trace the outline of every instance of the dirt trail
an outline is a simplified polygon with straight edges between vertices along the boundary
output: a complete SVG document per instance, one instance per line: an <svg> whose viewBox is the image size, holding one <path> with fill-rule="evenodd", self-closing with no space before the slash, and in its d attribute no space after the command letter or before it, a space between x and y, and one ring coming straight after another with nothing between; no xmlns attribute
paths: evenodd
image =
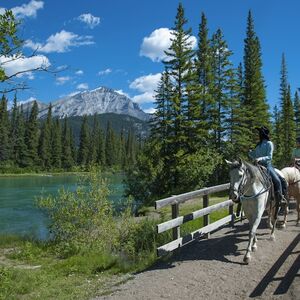
<svg viewBox="0 0 300 300"><path fill-rule="evenodd" d="M109 295L96 298L97 300L104 299L122 299L126 300L145 299L203 299L207 300L264 299L283 299L300 300L300 227L296 227L296 214L294 209L289 215L289 220L286 230L276 230L276 242L269 241L269 231L265 226L267 220L263 219L257 233L258 241L258 251L252 254L252 261L248 266L242 263L248 239L248 226L247 222L237 224L235 228L225 228L213 234L209 240L202 240L185 247L168 262L161 262L150 269L135 275L133 279L118 287Z"/></svg>

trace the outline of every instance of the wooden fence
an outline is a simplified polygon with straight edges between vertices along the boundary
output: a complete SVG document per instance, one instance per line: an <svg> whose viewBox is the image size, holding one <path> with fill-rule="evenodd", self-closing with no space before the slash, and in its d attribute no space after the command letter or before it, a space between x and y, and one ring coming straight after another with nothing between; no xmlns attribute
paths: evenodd
<svg viewBox="0 0 300 300"><path fill-rule="evenodd" d="M162 199L155 202L155 209L159 209L168 205L171 205L172 209L172 219L163 223L157 225L157 232L161 233L172 228L173 234L173 241L170 242L158 248L157 251L158 256L161 256L170 252L178 248L182 247L196 239L205 236L209 237L209 233L228 223L234 224L233 204L232 200L227 200L223 202L209 206L209 195L217 192L224 191L229 189L229 183L206 188ZM203 208L183 216L179 216L179 204L181 204L197 197L202 197L203 201ZM204 226L201 228L183 237L180 236L180 225L201 217L204 217ZM210 224L209 214L225 207L229 207L229 215Z"/></svg>

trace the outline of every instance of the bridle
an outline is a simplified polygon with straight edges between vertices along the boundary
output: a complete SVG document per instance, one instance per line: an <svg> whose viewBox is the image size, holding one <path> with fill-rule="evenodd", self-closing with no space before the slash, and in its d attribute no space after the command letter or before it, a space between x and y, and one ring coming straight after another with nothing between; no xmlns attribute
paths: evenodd
<svg viewBox="0 0 300 300"><path fill-rule="evenodd" d="M239 185L237 189L234 188L234 186L230 185L229 191L235 192L238 194L237 200L231 200L236 203L242 200L248 199L255 198L265 193L271 189L272 183L269 184L269 186L265 187L264 181L260 180L262 184L263 188L257 193L253 195L245 195L249 189L251 184L254 182L253 179L252 179L248 185L248 188L246 188L248 180L247 174L249 174L249 170L247 168L242 170L244 170L242 177L242 178ZM265 177L265 183L269 181L266 178ZM263 171L259 169L261 173Z"/></svg>

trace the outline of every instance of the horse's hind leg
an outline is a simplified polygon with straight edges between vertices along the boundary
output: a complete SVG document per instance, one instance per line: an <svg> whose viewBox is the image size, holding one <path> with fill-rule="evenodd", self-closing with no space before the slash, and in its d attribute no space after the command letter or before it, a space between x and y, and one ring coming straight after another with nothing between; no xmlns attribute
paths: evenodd
<svg viewBox="0 0 300 300"><path fill-rule="evenodd" d="M277 201L275 205L274 218L273 227L272 227L270 239L273 241L275 240L275 236L274 232L275 230L278 217L278 215L280 207L278 202Z"/></svg>
<svg viewBox="0 0 300 300"><path fill-rule="evenodd" d="M300 197L298 198L297 199L297 212L298 214L297 221L296 225L299 226L300 224Z"/></svg>
<svg viewBox="0 0 300 300"><path fill-rule="evenodd" d="M287 204L285 205L284 214L283 225L282 223L281 228L285 228L287 223L287 216L289 212L289 200L287 200Z"/></svg>

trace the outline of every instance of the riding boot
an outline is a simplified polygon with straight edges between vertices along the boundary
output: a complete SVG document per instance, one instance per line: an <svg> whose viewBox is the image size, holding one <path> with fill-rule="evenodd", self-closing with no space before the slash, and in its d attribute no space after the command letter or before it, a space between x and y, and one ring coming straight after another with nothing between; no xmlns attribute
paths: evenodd
<svg viewBox="0 0 300 300"><path fill-rule="evenodd" d="M275 193L275 200L277 204L278 202L279 206L285 206L287 203L287 201L281 192L277 191Z"/></svg>

